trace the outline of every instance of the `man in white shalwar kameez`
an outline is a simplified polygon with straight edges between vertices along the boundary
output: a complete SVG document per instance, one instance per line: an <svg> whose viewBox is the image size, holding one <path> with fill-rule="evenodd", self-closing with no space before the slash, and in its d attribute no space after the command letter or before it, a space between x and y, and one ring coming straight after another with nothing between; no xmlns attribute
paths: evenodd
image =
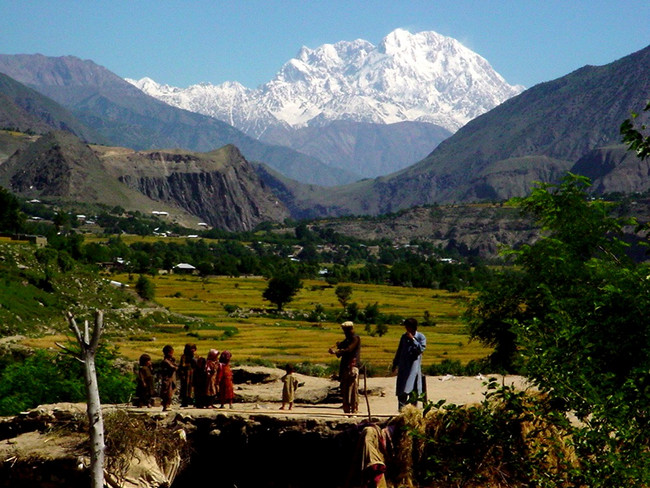
<svg viewBox="0 0 650 488"><path fill-rule="evenodd" d="M423 379L421 371L422 354L426 347L426 338L422 333L417 331L418 325L417 320L413 318L409 318L404 321L406 332L401 336L398 348L393 361L392 368L393 372L397 371L396 390L396 394L398 398L398 406L400 411L408 402L409 396L412 392L416 392L418 396L423 393Z"/></svg>

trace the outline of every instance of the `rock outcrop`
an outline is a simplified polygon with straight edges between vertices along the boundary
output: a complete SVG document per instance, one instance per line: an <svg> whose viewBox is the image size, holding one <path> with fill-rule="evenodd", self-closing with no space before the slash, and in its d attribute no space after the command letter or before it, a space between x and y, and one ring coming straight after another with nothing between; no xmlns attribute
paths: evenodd
<svg viewBox="0 0 650 488"><path fill-rule="evenodd" d="M466 254L474 254L487 259L496 258L503 247L516 247L524 243L531 243L539 237L539 231L533 226L531 221L522 217L518 209L512 206L484 204L486 205L455 205L424 207L417 207L387 216L336 220L319 223L321 227L330 228L336 232L353 237L365 239L377 239L386 238L403 245L409 244L413 240L429 241L437 247Z"/></svg>
<svg viewBox="0 0 650 488"><path fill-rule="evenodd" d="M219 150L203 154L171 151L135 152L124 155L124 160L120 160L114 156L106 157L106 164L120 169L118 179L128 187L136 190L154 200L176 205L199 217L215 227L231 231L250 230L260 223L266 221L282 221L290 214L258 177L253 169L234 146L229 145Z"/></svg>
<svg viewBox="0 0 650 488"><path fill-rule="evenodd" d="M252 229L262 221L280 222L289 217L289 211L275 196L236 147L229 145L208 153L198 153L176 150L138 152L124 148L101 146L90 146L71 134L59 130L45 135L33 142L24 144L4 162L0 161L0 184L25 197L32 198L46 197L63 200L105 204L110 206L119 205L129 210L137 210L146 213L156 210L168 212L171 220L183 223L203 221L215 227L230 231L243 231Z"/></svg>

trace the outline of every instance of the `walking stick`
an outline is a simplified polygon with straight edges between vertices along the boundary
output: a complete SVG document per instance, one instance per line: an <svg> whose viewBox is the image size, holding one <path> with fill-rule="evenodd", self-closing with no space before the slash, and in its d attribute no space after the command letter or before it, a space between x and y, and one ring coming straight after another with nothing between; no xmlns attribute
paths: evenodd
<svg viewBox="0 0 650 488"><path fill-rule="evenodd" d="M427 388L426 380L426 376L423 374L421 374L422 390L424 403L425 405L428 401Z"/></svg>
<svg viewBox="0 0 650 488"><path fill-rule="evenodd" d="M369 401L367 389L367 374L366 367L367 366L363 365L364 381L364 395L366 402L368 413L368 420L370 423L371 417L370 405Z"/></svg>

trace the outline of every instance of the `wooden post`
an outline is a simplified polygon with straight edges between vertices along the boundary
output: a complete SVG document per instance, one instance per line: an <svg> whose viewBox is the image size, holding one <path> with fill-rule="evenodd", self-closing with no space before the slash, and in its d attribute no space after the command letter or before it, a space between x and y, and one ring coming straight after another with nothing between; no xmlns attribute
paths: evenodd
<svg viewBox="0 0 650 488"><path fill-rule="evenodd" d="M95 320L92 335L90 334L88 321L85 321L83 334L77 325L72 313L68 312L67 316L70 328L75 335L80 347L78 358L84 363L84 371L87 399L87 412L89 423L89 432L91 456L91 488L104 488L104 463L105 449L103 420L95 364L95 357L103 327L103 313L98 310L95 315Z"/></svg>

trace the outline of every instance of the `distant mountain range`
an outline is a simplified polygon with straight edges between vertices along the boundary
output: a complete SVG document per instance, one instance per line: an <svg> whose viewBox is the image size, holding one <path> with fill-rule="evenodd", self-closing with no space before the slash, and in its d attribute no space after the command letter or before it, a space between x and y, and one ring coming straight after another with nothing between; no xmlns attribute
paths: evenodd
<svg viewBox="0 0 650 488"><path fill-rule="evenodd" d="M36 91L29 88L6 75L0 72L0 127L13 129L24 132L32 132L43 133L55 130L62 130L72 133L85 140L92 140L96 142L106 142L99 133L81 123L71 112L52 100Z"/></svg>
<svg viewBox="0 0 650 488"><path fill-rule="evenodd" d="M84 132L83 137L90 142L108 143L131 148L136 150L174 148L205 152L213 150L227 144L235 144L249 160L265 162L283 174L300 181L331 185L352 181L358 177L354 173L332 168L314 158L282 146L267 144L248 136L231 126L213 118L172 107L145 94L113 73L91 61L70 56L62 57L49 57L38 55L0 55L0 72L8 76L58 103L77 119L78 124L92 129L96 135Z"/></svg>
<svg viewBox="0 0 650 488"><path fill-rule="evenodd" d="M523 87L509 85L484 59L455 40L433 32L410 33L398 28L384 38L377 47L365 40L343 41L311 49L303 47L295 58L288 61L271 81L253 91L234 81L216 85L202 83L185 89L157 83L149 78L129 81L149 95L177 107L211 116L235 126L249 135L269 143L284 145L313 156L332 166L351 170L364 177L373 177L399 170L423 158L440 142L467 122L522 91Z"/></svg>
<svg viewBox="0 0 650 488"><path fill-rule="evenodd" d="M645 106L650 90L650 47L607 65L585 67L556 80L534 86L466 124L420 162L395 173L342 186L329 187L301 183L282 174L282 170L234 148L240 144L263 156L299 155L290 149L268 146L215 119L165 105L92 62L69 58L46 58L42 56L0 56L0 69L22 76L22 83L6 76L0 77L0 120L4 127L49 135L39 137L0 130L0 184L26 196L51 195L63 198L125 204L144 211L165 207L227 229L248 229L265 220L280 221L289 216L296 218L348 215L376 215L425 204L498 200L527 193L534 181L555 182L569 170L592 177L595 192L636 192L650 190L650 161L640 161L620 144L619 128L622 121ZM163 142L184 141L167 147L182 147L187 141L210 148L199 151L153 149ZM354 130L343 121L338 121L342 132ZM115 140L133 143L143 150L137 151ZM87 145L83 141L102 142L103 146Z"/></svg>

